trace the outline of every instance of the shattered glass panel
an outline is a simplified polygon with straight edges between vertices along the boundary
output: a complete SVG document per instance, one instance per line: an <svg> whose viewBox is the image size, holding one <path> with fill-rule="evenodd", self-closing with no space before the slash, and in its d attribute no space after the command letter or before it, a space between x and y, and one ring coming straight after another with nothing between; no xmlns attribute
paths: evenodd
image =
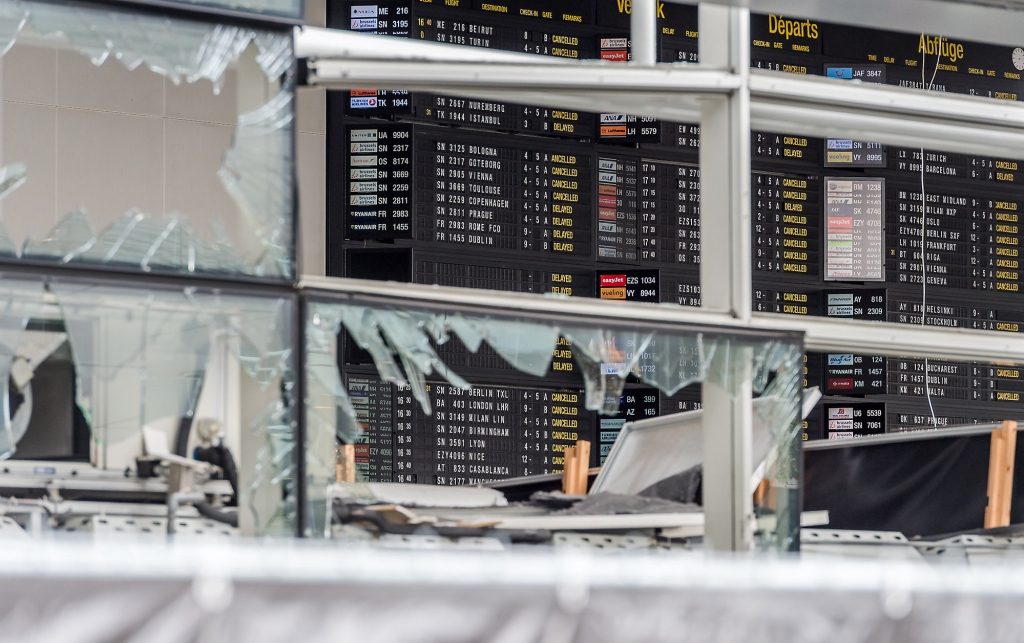
<svg viewBox="0 0 1024 643"><path fill-rule="evenodd" d="M28 322L43 303L44 292L41 282L33 281L21 282L4 278L0 283L0 384L5 392L11 388L11 368L17 355L17 350ZM12 412L9 395L3 395L3 409L0 415L0 460L8 458L15 452L18 436L14 435L12 428Z"/></svg>
<svg viewBox="0 0 1024 643"><path fill-rule="evenodd" d="M231 294L209 290L117 287L58 280L24 280L5 277L0 282L0 379L4 384L3 410L0 414L0 459L19 456L16 445L32 443L34 448L56 449L66 441L69 451L47 451L41 459L85 460L96 472L112 472L117 479L143 477L140 460L170 452L187 459L194 455L189 445L201 446L204 439L218 439L232 456L239 475L231 482L232 505L237 503L242 534L291 536L295 534L296 454L295 380L292 362L294 300L290 298ZM65 354L74 374L69 378L37 377L40 365L54 354ZM74 407L79 420L50 412L37 402L61 408ZM193 428L197 423L217 428L212 438ZM83 450L73 445L80 429L85 431ZM148 449L164 440L167 451Z"/></svg>
<svg viewBox="0 0 1024 643"><path fill-rule="evenodd" d="M734 400L752 393L757 398L757 426L766 428L768 457L754 473L778 492L758 505L761 546L770 549L788 548L800 514L788 491L798 489L796 461L801 388L802 348L798 339L734 336L707 328L693 330L619 321L604 324L554 316L550 321L481 313L313 300L308 306L306 320L307 528L309 535L329 535L332 484L335 480L470 485L513 477L563 472L565 450L582 440L590 443L591 466L599 465L625 423L701 407L701 385L716 386Z"/></svg>
<svg viewBox="0 0 1024 643"><path fill-rule="evenodd" d="M106 287L53 283L50 287L63 311L79 377L78 403L91 427L101 464L117 459L117 452L135 449L141 427L164 421L168 418L189 418L193 416L202 386L204 368L208 357L212 329L180 292L149 291L144 294Z"/></svg>
<svg viewBox="0 0 1024 643"><path fill-rule="evenodd" d="M237 274L275 280L294 278L294 90L290 31L264 31L250 27L190 21L84 5L0 0L0 64L6 77L54 77L56 90L35 93L30 101L11 95L20 108L3 111L4 130L21 132L19 139L0 147L0 256L36 261L114 266L148 272ZM44 146L21 144L21 140L55 142L57 161L43 153ZM273 1L257 4L266 10L293 4Z"/></svg>

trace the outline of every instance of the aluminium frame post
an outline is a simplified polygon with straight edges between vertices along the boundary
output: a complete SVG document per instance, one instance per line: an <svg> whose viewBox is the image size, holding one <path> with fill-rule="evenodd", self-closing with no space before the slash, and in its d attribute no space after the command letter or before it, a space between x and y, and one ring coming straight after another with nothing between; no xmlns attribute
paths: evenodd
<svg viewBox="0 0 1024 643"><path fill-rule="evenodd" d="M701 64L728 70L743 79L740 87L724 97L702 98L700 148L701 308L728 313L739 321L751 320L750 143L749 47L749 10L701 3L699 7L699 52ZM752 437L750 369L751 349L733 345L730 350L717 350L708 371L722 377L709 376L702 387L703 425L703 504L705 516L705 548L717 550L748 550L752 544L753 500L750 486Z"/></svg>
<svg viewBox="0 0 1024 643"><path fill-rule="evenodd" d="M632 62L637 65L652 66L656 64L658 59L657 6L658 0L631 0L630 17Z"/></svg>

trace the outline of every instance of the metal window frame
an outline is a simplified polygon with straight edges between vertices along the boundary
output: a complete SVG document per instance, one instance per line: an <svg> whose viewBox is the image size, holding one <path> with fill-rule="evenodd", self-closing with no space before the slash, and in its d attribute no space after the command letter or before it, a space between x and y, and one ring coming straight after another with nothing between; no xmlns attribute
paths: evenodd
<svg viewBox="0 0 1024 643"><path fill-rule="evenodd" d="M744 328L804 331L807 350L865 351L883 355L951 359L1024 361L1024 339L996 333L820 318L751 313L750 233L750 134L751 128L816 136L835 135L901 145L989 155L1021 156L1024 149L1024 105L983 98L931 93L907 88L868 85L749 69L749 8L887 29L896 24L968 38L1015 44L1024 22L1024 12L930 0L863 0L841 3L807 0L713 0L699 4L700 64L649 64L648 48L656 39L653 2L633 0L631 37L638 48L637 60L627 65L596 61L562 61L526 55L313 28L296 29L296 56L306 59L306 83L337 90L362 87L419 90L572 109L622 111L668 120L701 123L702 266L700 310L591 301L529 297L534 310L617 311L652 321L694 322L698 319L737 331ZM745 474L750 456L750 400L732 400L705 386L704 408L715 420L706 423L704 487L707 535L717 549L743 550L750 547L750 489ZM445 302L493 302L496 307L514 308L521 305L516 295L396 285L387 289ZM303 279L299 286L366 293L379 286L348 280Z"/></svg>

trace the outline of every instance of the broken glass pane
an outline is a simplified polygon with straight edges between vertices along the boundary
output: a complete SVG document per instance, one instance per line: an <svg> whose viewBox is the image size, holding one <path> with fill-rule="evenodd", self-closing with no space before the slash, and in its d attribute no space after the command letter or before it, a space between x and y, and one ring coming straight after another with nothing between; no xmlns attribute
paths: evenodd
<svg viewBox="0 0 1024 643"><path fill-rule="evenodd" d="M20 137L6 137L0 155L11 164L0 170L0 199L31 175L33 189L19 191L4 201L0 253L69 264L106 264L146 271L243 274L277 280L294 277L293 200L294 185L292 48L290 30L268 31L241 26L178 20L156 15L78 5L0 0L0 57L12 50L19 54L4 57L5 75L24 77L52 74L57 87L2 113L4 131L19 131ZM57 158L45 155L39 140L54 140Z"/></svg>
<svg viewBox="0 0 1024 643"><path fill-rule="evenodd" d="M561 329L563 334L569 342L576 362L580 367L584 380L586 395L586 408L612 414L618 411L621 396L627 377L637 369L638 362L645 354L654 337L652 332L619 331L589 328L570 327Z"/></svg>
<svg viewBox="0 0 1024 643"><path fill-rule="evenodd" d="M49 285L64 313L79 381L79 405L91 425L101 467L107 468L108 461L123 461L122 452L135 452L142 426L165 421L179 421L193 416L200 391L211 338L211 328L179 291L150 291L144 294L108 287L58 283Z"/></svg>
<svg viewBox="0 0 1024 643"><path fill-rule="evenodd" d="M291 277L292 270L293 241L291 231L293 176L291 172L281 172L283 166L291 167L293 163L293 93L282 92L258 109L240 116L232 147L225 155L224 165L218 172L225 188L234 200L244 219L259 238L263 247L260 255L252 260L257 275Z"/></svg>
<svg viewBox="0 0 1024 643"><path fill-rule="evenodd" d="M21 255L28 258L54 258L66 263L85 252L96 242L96 237L87 214L83 210L79 209L68 214L50 231L48 235L38 242L31 239L26 239Z"/></svg>
<svg viewBox="0 0 1024 643"><path fill-rule="evenodd" d="M40 281L18 281L6 278L0 281L0 386L3 386L3 409L0 415L0 459L6 459L14 453L19 436L15 435L12 425L12 412L9 391L11 387L11 368L18 353L18 348L27 323L43 303L44 290ZM22 389L21 385L15 384L15 389Z"/></svg>
<svg viewBox="0 0 1024 643"><path fill-rule="evenodd" d="M23 163L17 163L0 168L0 199L2 199L26 182L26 176L27 172L26 167ZM7 232L6 228L0 219L0 255L18 255L17 248Z"/></svg>
<svg viewBox="0 0 1024 643"><path fill-rule="evenodd" d="M560 317L547 321L471 312L320 301L309 303L307 316L306 375L308 534L329 534L324 520L338 470L349 476L349 461L335 463L339 453L354 455L355 478L372 482L404 482L464 485L511 477L562 472L565 450L581 439L591 443L594 467L625 423L699 406L702 394L687 386L695 384L718 387L730 397L759 394L756 425L762 427L757 476L779 492L757 507L763 547L785 549L792 542L795 480L802 349L798 339L736 337L709 329L649 328L643 322L604 324ZM353 450L339 450L335 441L355 445Z"/></svg>

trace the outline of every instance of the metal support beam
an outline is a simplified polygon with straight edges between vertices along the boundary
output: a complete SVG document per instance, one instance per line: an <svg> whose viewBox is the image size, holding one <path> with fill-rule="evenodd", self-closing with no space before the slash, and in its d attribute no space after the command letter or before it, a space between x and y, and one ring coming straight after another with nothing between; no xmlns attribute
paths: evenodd
<svg viewBox="0 0 1024 643"><path fill-rule="evenodd" d="M574 297L552 297L521 293L313 276L302 276L298 288L307 295L334 298L352 296L400 299L408 306L449 304L459 306L472 306L498 314L546 314L598 318L629 323L642 319L645 323L677 327L714 325L727 332L791 330L805 333L805 349L814 352L840 351L900 357L926 357L935 359L1024 362L1024 338L1020 333L970 330L912 324L883 323L835 318L757 313L748 321L741 321L731 315L682 306L665 306Z"/></svg>
<svg viewBox="0 0 1024 643"><path fill-rule="evenodd" d="M657 0L632 0L630 14L631 36L631 49L632 61L635 65L652 66L656 64L658 59L657 50Z"/></svg>
<svg viewBox="0 0 1024 643"><path fill-rule="evenodd" d="M751 375L752 347L734 345L716 352L709 366L709 378L702 384L703 426L703 457L702 504L705 517L705 549L723 551L746 551L751 549L753 541L753 498L750 479L752 469L752 406ZM735 355L742 350L745 355Z"/></svg>
<svg viewBox="0 0 1024 643"><path fill-rule="evenodd" d="M726 312L740 321L750 321L751 309L750 208L750 98L746 83L749 72L749 14L746 10L702 4L699 11L700 57L705 64L728 69L745 82L727 97L708 97L702 100L700 169L701 173L701 308ZM703 384L702 392L705 417L703 434L704 454L703 488L706 547L718 550L747 550L751 544L752 493L750 488L751 460L751 392L749 378L750 360L746 359L747 376L736 372L725 375L730 356L716 354L711 369L720 371L722 375Z"/></svg>
<svg viewBox="0 0 1024 643"><path fill-rule="evenodd" d="M882 85L856 83L829 78L809 78L760 70L751 70L749 81L751 100L751 121L753 129L826 137L849 137L891 144L990 156L1019 157L1024 146L1024 108L1017 102Z"/></svg>
<svg viewBox="0 0 1024 643"><path fill-rule="evenodd" d="M699 30L707 36L700 40L700 58L707 64L729 70L742 81L742 85L727 96L708 96L701 100L701 248L701 298L702 308L729 313L740 319L749 319L751 306L750 225L750 96L746 85L749 72L749 15L745 10L701 4L699 16Z"/></svg>
<svg viewBox="0 0 1024 643"><path fill-rule="evenodd" d="M832 136L954 152L1016 158L1024 147L1024 105L1001 100L748 69L746 65L728 66L728 41L699 44L707 51L700 65L630 66L599 61L570 61L539 56L307 27L296 31L296 50L309 60L307 84L334 89L369 87L423 91L576 110L624 112L675 122L697 122L700 118L700 95L722 96L745 84L749 86L750 122L752 129L825 137ZM630 15L639 20L642 8L637 4Z"/></svg>

